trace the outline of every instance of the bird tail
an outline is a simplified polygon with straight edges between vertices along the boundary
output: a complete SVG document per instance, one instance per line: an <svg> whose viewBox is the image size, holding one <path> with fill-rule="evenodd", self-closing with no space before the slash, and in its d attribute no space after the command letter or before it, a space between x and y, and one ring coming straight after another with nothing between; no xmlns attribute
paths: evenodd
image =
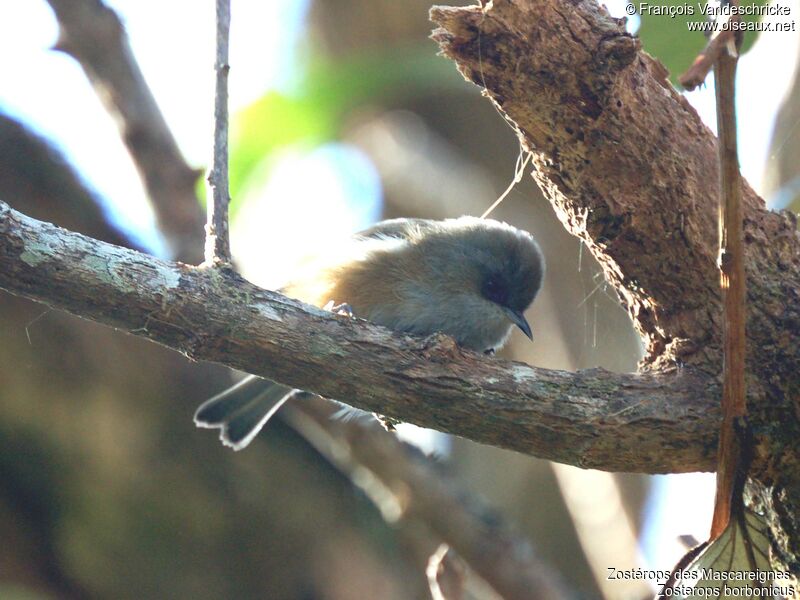
<svg viewBox="0 0 800 600"><path fill-rule="evenodd" d="M194 422L199 428L220 428L220 439L223 444L239 451L247 446L267 422L288 399L297 391L287 387L256 376L248 376L237 384L206 401L195 411Z"/></svg>

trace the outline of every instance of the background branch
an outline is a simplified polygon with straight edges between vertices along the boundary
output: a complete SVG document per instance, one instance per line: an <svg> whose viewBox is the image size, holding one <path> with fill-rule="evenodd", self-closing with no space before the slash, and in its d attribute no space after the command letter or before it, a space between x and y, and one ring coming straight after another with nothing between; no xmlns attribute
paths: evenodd
<svg viewBox="0 0 800 600"><path fill-rule="evenodd" d="M114 244L140 249L113 225L109 223L94 192L89 189L61 154L44 139L15 119L0 113L0 197L13 203L14 207L35 218L57 223L63 227ZM59 197L59 202L52 202L53 197Z"/></svg>
<svg viewBox="0 0 800 600"><path fill-rule="evenodd" d="M135 163L154 208L159 226L172 247L173 258L196 265L202 260L202 240L203 220L195 190L199 172L186 163L134 58L124 29L116 13L101 2L90 0L48 0L58 20L60 31L56 48L70 55L79 62L102 102L120 128L121 136Z"/></svg>
<svg viewBox="0 0 800 600"><path fill-rule="evenodd" d="M434 600L461 600L465 593L464 587L466 575L466 568L463 562L447 544L442 544L430 558L426 571L426 575L428 579L432 598Z"/></svg>
<svg viewBox="0 0 800 600"><path fill-rule="evenodd" d="M529 542L512 531L498 514L486 507L481 500L467 494L445 473L438 469L416 448L399 440L381 429L358 423L331 419L336 410L328 403L313 398L306 402L298 402L288 407L289 419L320 451L362 485L378 504L383 504L383 513L391 519L418 519L442 539L506 600L528 600L567 599L575 596L557 574L537 556ZM366 468L375 476L378 483L364 483L363 472L359 478L357 467Z"/></svg>
<svg viewBox="0 0 800 600"><path fill-rule="evenodd" d="M331 398L348 398L357 407L489 444L581 466L623 471L674 472L709 469L713 463L716 435L718 382L689 368L669 376L612 374L597 368L573 374L500 361L460 349L448 338L421 339L390 332L365 322L345 320L257 287L230 273L204 270L161 260L87 238L29 218L0 203L0 287L169 346L194 359L214 361Z"/></svg>

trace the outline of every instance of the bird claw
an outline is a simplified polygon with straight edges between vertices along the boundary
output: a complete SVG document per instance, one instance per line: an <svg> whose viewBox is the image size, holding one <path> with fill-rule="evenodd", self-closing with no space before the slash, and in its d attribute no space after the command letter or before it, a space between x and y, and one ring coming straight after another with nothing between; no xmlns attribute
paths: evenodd
<svg viewBox="0 0 800 600"><path fill-rule="evenodd" d="M453 360L461 356L461 348L453 337L443 333L437 332L425 338L422 350L425 357L430 360Z"/></svg>
<svg viewBox="0 0 800 600"><path fill-rule="evenodd" d="M388 432L396 432L396 425L401 424L401 421L376 413L372 413L376 418L381 426Z"/></svg>
<svg viewBox="0 0 800 600"><path fill-rule="evenodd" d="M344 316L351 318L355 318L354 312L352 308L349 304L345 303L337 304L332 300L331 300L322 308L337 315Z"/></svg>

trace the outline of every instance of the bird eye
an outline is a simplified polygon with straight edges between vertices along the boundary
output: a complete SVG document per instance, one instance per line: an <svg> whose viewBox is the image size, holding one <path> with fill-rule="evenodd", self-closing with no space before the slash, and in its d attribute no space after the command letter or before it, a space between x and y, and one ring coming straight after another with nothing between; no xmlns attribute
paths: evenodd
<svg viewBox="0 0 800 600"><path fill-rule="evenodd" d="M484 296L491 301L503 305L508 301L508 292L506 288L500 280L494 277L490 277L484 284L483 291Z"/></svg>

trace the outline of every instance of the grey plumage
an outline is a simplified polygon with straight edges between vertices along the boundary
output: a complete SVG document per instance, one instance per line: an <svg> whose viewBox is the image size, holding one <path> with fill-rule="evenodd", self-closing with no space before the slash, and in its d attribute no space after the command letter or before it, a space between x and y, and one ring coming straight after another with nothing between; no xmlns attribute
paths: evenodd
<svg viewBox="0 0 800 600"><path fill-rule="evenodd" d="M479 351L493 350L502 347L515 324L532 339L531 330L523 315L540 288L544 272L544 262L540 249L530 234L503 223L469 217L440 221L413 219L395 219L382 222L354 236L338 247L312 261L299 271L296 278L280 290L287 295L321 307L330 301L349 304L356 316L398 331L424 335L440 332L450 335L462 346ZM289 388L252 376L200 405L195 415L195 422L199 427L220 428L222 442L238 450L246 446L275 412L294 392Z"/></svg>

